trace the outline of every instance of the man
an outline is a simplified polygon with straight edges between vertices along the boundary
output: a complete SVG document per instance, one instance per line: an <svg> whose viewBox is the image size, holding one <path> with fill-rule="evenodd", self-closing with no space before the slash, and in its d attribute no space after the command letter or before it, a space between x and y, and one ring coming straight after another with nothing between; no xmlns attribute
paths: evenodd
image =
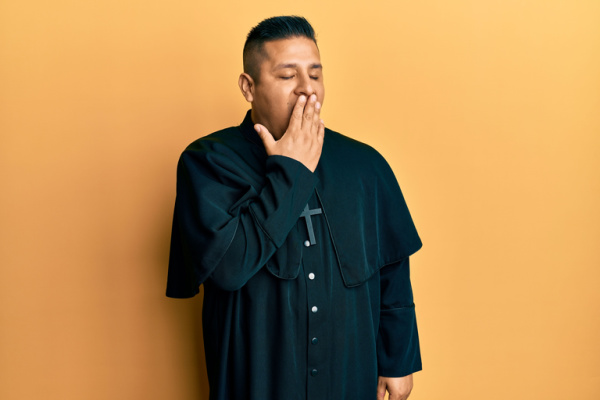
<svg viewBox="0 0 600 400"><path fill-rule="evenodd" d="M221 130L192 143L180 157L167 290L168 297L191 297L198 293L199 284L204 284L203 325L206 357L211 399L321 399L348 400L383 399L387 389L391 400L407 399L412 387L412 373L422 368L407 257L422 246L393 173L382 157L372 148L325 128L319 116L324 97L323 71L313 29L303 17L275 17L263 21L249 32L244 49L244 71L239 78L240 90L252 107L240 126Z"/></svg>

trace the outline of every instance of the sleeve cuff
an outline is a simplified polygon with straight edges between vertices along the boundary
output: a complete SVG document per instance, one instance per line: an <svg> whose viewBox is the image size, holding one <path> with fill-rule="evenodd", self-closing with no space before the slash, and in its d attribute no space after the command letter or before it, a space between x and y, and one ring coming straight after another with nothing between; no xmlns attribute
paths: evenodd
<svg viewBox="0 0 600 400"><path fill-rule="evenodd" d="M300 162L286 156L271 156L267 159L266 170L266 176L267 182L262 193L264 200L261 204L254 203L251 207L252 213L261 228L273 242L277 248L281 247L285 241L290 231L298 219L314 190L318 179L313 173Z"/></svg>
<svg viewBox="0 0 600 400"><path fill-rule="evenodd" d="M422 366L414 303L411 307L406 307L383 310L381 312L379 332L377 341L378 375L388 377L402 377L421 370Z"/></svg>

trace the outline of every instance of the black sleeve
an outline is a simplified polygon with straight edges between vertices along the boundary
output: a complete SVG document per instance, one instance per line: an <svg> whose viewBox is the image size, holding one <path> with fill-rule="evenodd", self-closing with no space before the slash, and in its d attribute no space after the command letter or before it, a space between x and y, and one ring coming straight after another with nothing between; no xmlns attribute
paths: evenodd
<svg viewBox="0 0 600 400"><path fill-rule="evenodd" d="M206 173L206 167L195 159L182 156L178 168L178 184L172 238L167 295L171 297L189 297L198 293L198 286L207 279L211 279L218 287L227 290L238 290L261 268L285 241L289 232L296 223L315 187L317 180L314 174L298 161L282 156L271 156L267 158L264 185L258 190L249 183L244 183L244 176L235 176L227 166L228 160L210 159L216 172Z"/></svg>
<svg viewBox="0 0 600 400"><path fill-rule="evenodd" d="M422 369L420 350L413 295L410 279L409 257L405 257L402 261L385 267L380 270L381 298L381 309L379 330L377 342L378 372L379 376L392 377L402 377Z"/></svg>

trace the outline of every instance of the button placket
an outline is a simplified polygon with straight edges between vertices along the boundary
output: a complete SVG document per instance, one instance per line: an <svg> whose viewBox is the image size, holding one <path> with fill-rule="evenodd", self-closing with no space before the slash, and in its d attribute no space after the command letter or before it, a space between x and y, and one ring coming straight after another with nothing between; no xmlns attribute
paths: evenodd
<svg viewBox="0 0 600 400"><path fill-rule="evenodd" d="M324 268L322 250L324 242L328 237L325 232L321 215L309 215L307 221L312 217L311 224L307 224L310 239L300 242L304 245L302 250L303 268L302 273L306 285L307 301L308 333L306 337L307 353L306 368L308 381L307 394L308 398L318 398L323 392L329 372L326 366L328 350L327 344L327 338L324 332L327 325L328 312L327 293L325 286L326 276ZM309 201L309 211L316 209L320 210L322 206ZM315 234L310 235L313 229Z"/></svg>

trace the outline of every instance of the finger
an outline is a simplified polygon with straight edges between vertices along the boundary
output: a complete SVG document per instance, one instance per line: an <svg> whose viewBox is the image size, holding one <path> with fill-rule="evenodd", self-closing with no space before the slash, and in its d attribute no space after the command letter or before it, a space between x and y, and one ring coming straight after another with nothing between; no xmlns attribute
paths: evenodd
<svg viewBox="0 0 600 400"><path fill-rule="evenodd" d="M308 131L312 129L314 123L313 119L315 111L315 106L317 102L317 98L315 94L312 94L309 98L304 110L302 125L302 130Z"/></svg>
<svg viewBox="0 0 600 400"><path fill-rule="evenodd" d="M320 120L321 103L318 101L316 101L315 106L315 111L314 111L312 124L315 131L317 131L320 125L321 118Z"/></svg>
<svg viewBox="0 0 600 400"><path fill-rule="evenodd" d="M325 125L323 120L319 120L318 130L317 135L318 140L322 143L324 140L324 133Z"/></svg>
<svg viewBox="0 0 600 400"><path fill-rule="evenodd" d="M267 154L271 155L270 150L274 144L275 146L275 140L271 133L269 132L267 128L260 124L257 124L253 126L264 145L264 146L267 151Z"/></svg>
<svg viewBox="0 0 600 400"><path fill-rule="evenodd" d="M288 130L294 130L302 128L303 115L305 107L306 100L306 96L302 95L298 97L298 98L292 112L289 125Z"/></svg>
<svg viewBox="0 0 600 400"><path fill-rule="evenodd" d="M384 400L386 392L386 385L384 382L380 381L378 382L377 393L377 400Z"/></svg>

